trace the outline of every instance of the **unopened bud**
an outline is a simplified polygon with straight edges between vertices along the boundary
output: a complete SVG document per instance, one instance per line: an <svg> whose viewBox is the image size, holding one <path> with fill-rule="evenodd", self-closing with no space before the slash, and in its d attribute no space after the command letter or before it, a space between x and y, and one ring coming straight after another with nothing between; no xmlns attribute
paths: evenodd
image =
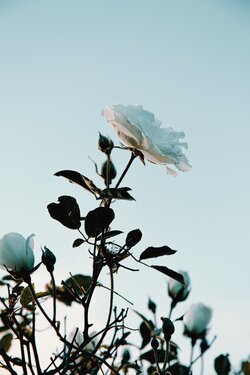
<svg viewBox="0 0 250 375"><path fill-rule="evenodd" d="M151 347L155 350L159 347L159 343L157 339L155 338L157 337L153 337L151 341Z"/></svg>
<svg viewBox="0 0 250 375"><path fill-rule="evenodd" d="M101 133L99 133L98 148L103 152L108 155L110 154L112 150L114 145L112 140L108 137L103 136Z"/></svg>
<svg viewBox="0 0 250 375"><path fill-rule="evenodd" d="M107 185L107 181L108 179L108 184L110 184L114 178L115 178L117 173L116 174L116 169L114 165L111 160L110 160L103 163L101 171L101 175L106 183Z"/></svg>
<svg viewBox="0 0 250 375"><path fill-rule="evenodd" d="M164 335L164 337L166 341L170 341L171 337L175 330L175 329L174 325L170 319L163 317L161 317L162 322L162 331Z"/></svg>
<svg viewBox="0 0 250 375"><path fill-rule="evenodd" d="M46 247L44 247L44 248L41 259L42 263L46 266L47 269L50 273L54 271L54 266L56 262L56 258L52 251L51 251Z"/></svg>

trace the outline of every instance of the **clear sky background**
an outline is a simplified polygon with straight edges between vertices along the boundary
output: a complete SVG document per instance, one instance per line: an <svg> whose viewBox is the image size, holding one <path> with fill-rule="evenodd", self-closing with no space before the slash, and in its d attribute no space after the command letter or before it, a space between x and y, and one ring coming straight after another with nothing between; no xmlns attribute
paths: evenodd
<svg viewBox="0 0 250 375"><path fill-rule="evenodd" d="M1 188L0 203L0 236L13 230L26 236L34 232L36 236L36 259L40 259L40 246L47 245L57 256L56 276L59 283L72 272L90 273L87 249L83 247L72 249L72 243L78 236L49 217L46 206L62 195L71 195L77 198L83 215L97 206L95 200L81 188L53 175L57 170L68 169L77 170L102 185L88 156L100 163L104 158L97 148L98 131L111 136L118 145L118 140L100 113L106 104L141 104L163 121L163 125L184 131L189 145L187 155L193 167L189 173L181 173L175 178L167 175L163 167L148 164L144 166L136 160L124 184L130 186L137 202L119 202L115 203L116 217L112 228L125 231L140 228L144 238L135 251L137 255L148 246L166 244L178 250L177 255L159 261L177 270L188 270L193 286L189 300L177 307L176 316L181 315L192 302L203 302L214 309L209 337L219 336L207 356L206 375L213 374L211 361L218 354L229 353L235 366L250 354L250 331L249 266L250 262L249 207L250 71L250 3L246 0L202 0L176 1L52 0L0 0L0 122L1 136L0 159ZM117 275L117 290L132 301L136 310L146 313L147 297L151 297L159 305L159 316L168 315L169 303L164 276L142 267L140 273L128 273L122 270ZM94 311L97 321L103 320L103 305L108 297L103 290L97 299ZM129 157L129 153L114 151L112 159L121 173ZM189 356L188 339L179 339L184 362ZM50 278L39 270L41 286ZM132 311L129 316L131 326L137 325ZM74 324L79 320L79 327L81 317L75 313ZM124 302L119 299L117 303L124 307ZM135 266L133 262L128 261L126 265Z"/></svg>

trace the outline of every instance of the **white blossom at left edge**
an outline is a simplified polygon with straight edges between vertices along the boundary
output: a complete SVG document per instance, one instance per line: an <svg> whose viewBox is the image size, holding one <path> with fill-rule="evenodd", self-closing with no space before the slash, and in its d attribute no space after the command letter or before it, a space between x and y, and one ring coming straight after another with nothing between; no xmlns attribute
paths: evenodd
<svg viewBox="0 0 250 375"><path fill-rule="evenodd" d="M34 242L33 240L34 234L32 234L25 239L22 235L18 233L12 232L13 233L8 233L3 236L0 241L0 266L1 268L10 270L15 272L19 272L23 270L28 271L32 269L34 265L35 260L33 250L34 246Z"/></svg>

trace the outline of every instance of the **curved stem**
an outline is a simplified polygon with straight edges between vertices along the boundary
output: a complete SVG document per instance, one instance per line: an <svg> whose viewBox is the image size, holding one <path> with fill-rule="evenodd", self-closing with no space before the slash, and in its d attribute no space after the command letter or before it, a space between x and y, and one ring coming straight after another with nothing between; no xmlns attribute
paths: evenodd
<svg viewBox="0 0 250 375"><path fill-rule="evenodd" d="M192 342L191 345L190 360L190 362L188 370L188 374L190 374L193 363L193 359L194 349L195 343Z"/></svg>
<svg viewBox="0 0 250 375"><path fill-rule="evenodd" d="M204 356L202 356L201 359L201 368L200 375L203 375L204 371Z"/></svg>
<svg viewBox="0 0 250 375"><path fill-rule="evenodd" d="M26 361L24 349L24 342L23 337L21 332L19 337L20 345L21 355L22 361L23 375L28 375L27 370Z"/></svg>
<svg viewBox="0 0 250 375"><path fill-rule="evenodd" d="M159 362L157 353L157 349L153 349L155 362L156 366L158 372L161 373L160 366L159 367Z"/></svg>
<svg viewBox="0 0 250 375"><path fill-rule="evenodd" d="M130 159L127 165L119 179L115 187L116 188L118 188L123 179L127 173L133 161L137 156L138 155L134 155L134 154L132 151Z"/></svg>
<svg viewBox="0 0 250 375"><path fill-rule="evenodd" d="M168 364L169 357L170 341L167 341L166 344L166 349L165 354L163 367L163 371L165 370Z"/></svg>
<svg viewBox="0 0 250 375"><path fill-rule="evenodd" d="M97 352L103 341L109 329L111 319L113 308L114 289L114 279L113 274L111 268L110 270L110 299L108 316L105 328L102 335L91 354L91 356Z"/></svg>
<svg viewBox="0 0 250 375"><path fill-rule="evenodd" d="M38 374L41 374L41 370L39 357L37 349L36 340L35 328L36 324L36 321L35 310L32 314L32 332L31 343L35 360ZM33 305L34 307L34 303L33 301ZM31 365L32 367L32 362Z"/></svg>
<svg viewBox="0 0 250 375"><path fill-rule="evenodd" d="M31 281L28 281L27 283L30 289L32 296L38 307L42 313L43 315L53 328L55 331L57 335L60 339L63 342L68 344L67 340L60 334L59 330L47 314L40 303L36 295L32 285Z"/></svg>
<svg viewBox="0 0 250 375"><path fill-rule="evenodd" d="M53 294L53 319L52 319L54 324L56 324L56 287L55 280L53 272L50 273L52 282Z"/></svg>

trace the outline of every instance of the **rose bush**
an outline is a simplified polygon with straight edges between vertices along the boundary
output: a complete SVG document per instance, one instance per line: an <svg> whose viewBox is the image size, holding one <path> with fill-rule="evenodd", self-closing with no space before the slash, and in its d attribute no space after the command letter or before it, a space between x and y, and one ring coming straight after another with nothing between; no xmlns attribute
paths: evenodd
<svg viewBox="0 0 250 375"><path fill-rule="evenodd" d="M184 301L188 296L191 288L190 282L190 278L188 273L184 271L177 271L183 276L185 285L182 284L176 280L175 280L171 278L170 279L168 283L168 293L171 298L176 302Z"/></svg>
<svg viewBox="0 0 250 375"><path fill-rule="evenodd" d="M207 328L212 316L212 309L206 306L202 303L198 303L191 305L189 309L184 316L184 323L186 336L187 335L191 337L197 337L197 338L205 333L206 333Z"/></svg>
<svg viewBox="0 0 250 375"><path fill-rule="evenodd" d="M34 234L30 235L26 240L20 233L9 233L4 235L0 241L0 267L16 272L29 271L33 268L35 259L34 260L34 255L33 251L34 243L33 238Z"/></svg>
<svg viewBox="0 0 250 375"><path fill-rule="evenodd" d="M107 106L103 109L102 114L111 125L123 144L130 148L139 150L148 161L157 164L163 164L165 165L172 164L178 169L182 171L188 171L191 167L186 156L182 153L182 147L187 148L187 143L183 142L180 142L180 139L185 137L184 132L177 132L171 127L165 128L161 128L161 121L155 118L154 114L148 111L144 110L142 106L135 106L131 105L127 106L119 105L114 105L112 106ZM177 175L176 171L166 166L167 173L173 175Z"/></svg>

